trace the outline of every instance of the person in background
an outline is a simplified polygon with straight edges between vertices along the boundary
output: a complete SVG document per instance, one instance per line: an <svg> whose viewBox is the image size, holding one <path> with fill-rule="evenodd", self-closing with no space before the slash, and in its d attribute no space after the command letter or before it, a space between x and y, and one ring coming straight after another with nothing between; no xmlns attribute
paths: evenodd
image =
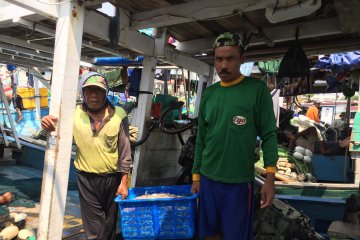
<svg viewBox="0 0 360 240"><path fill-rule="evenodd" d="M316 122L316 123L320 123L319 111L320 109L320 102L319 100L315 100L312 106L309 107L306 113L306 116L310 119Z"/></svg>
<svg viewBox="0 0 360 240"><path fill-rule="evenodd" d="M325 141L319 140L317 131L315 127L310 127L303 131L299 132L293 127L288 127L283 130L284 137L288 142L288 146L292 151L296 146L300 146L311 151L311 152L315 153L336 155L337 154L343 154L350 143L350 137L346 137L345 139L337 141Z"/></svg>
<svg viewBox="0 0 360 240"><path fill-rule="evenodd" d="M18 125L20 123L23 118L22 110L24 110L25 109L23 105L23 101L21 96L20 95L16 95L13 99L13 105L16 110L18 116L17 121Z"/></svg>
<svg viewBox="0 0 360 240"><path fill-rule="evenodd" d="M129 138L129 126L126 112L120 107L115 107L107 100L108 84L105 76L95 72L89 72L82 77L82 81L81 91L84 102L76 108L75 112L73 129L74 139L78 149L75 159L74 164L77 171L77 181L79 193L82 219L84 231L87 239L106 240L111 240L115 239L116 229L116 222L118 214L118 205L113 201L116 195L122 195L122 199L126 198L128 194L127 183L127 176L130 170L131 156L131 152ZM55 130L55 123L58 119L53 116L49 115L42 118L41 126L49 132Z"/></svg>
<svg viewBox="0 0 360 240"><path fill-rule="evenodd" d="M195 149L195 158L192 171L193 175L192 192L199 192L199 239L220 239L222 234L223 240L248 240L253 239L254 204L253 191L256 138L261 136L266 172L266 180L261 190L261 209L271 205L275 194L274 183L274 174L276 170L276 164L278 157L275 120L272 99L265 83L257 79L243 76L240 72L240 66L244 61L244 54L246 46L242 37L234 33L225 33L218 36L214 44L215 58L215 68L221 80L206 89L201 100L198 121L198 131Z"/></svg>
<svg viewBox="0 0 360 240"><path fill-rule="evenodd" d="M341 112L339 116L339 119L335 119L331 126L331 127L336 129L340 131L344 129L346 126L346 116L345 112Z"/></svg>

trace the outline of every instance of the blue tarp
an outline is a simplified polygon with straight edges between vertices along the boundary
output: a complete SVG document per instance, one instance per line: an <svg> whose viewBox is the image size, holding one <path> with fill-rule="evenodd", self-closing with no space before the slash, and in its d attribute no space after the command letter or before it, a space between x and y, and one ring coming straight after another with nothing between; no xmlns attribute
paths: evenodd
<svg viewBox="0 0 360 240"><path fill-rule="evenodd" d="M141 64L144 58L143 56L139 56L134 59L130 59L122 57L101 57L95 58L95 63L93 64L100 66L112 66L127 65L132 64L137 65Z"/></svg>
<svg viewBox="0 0 360 240"><path fill-rule="evenodd" d="M330 70L335 73L338 73L355 69L360 68L360 51L356 51L352 52L340 53L332 54L328 57L324 57L318 60L318 61L314 66L314 68L317 68Z"/></svg>

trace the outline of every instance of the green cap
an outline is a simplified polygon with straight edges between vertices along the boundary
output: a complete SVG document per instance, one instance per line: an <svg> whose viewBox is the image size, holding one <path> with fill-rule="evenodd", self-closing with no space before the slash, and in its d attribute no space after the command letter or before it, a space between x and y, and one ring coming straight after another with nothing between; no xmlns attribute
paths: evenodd
<svg viewBox="0 0 360 240"><path fill-rule="evenodd" d="M98 75L95 75L91 76L87 79L86 80L82 86L82 88L84 88L88 86L96 86L101 88L107 91L108 89L106 82L106 81L103 76Z"/></svg>
<svg viewBox="0 0 360 240"><path fill-rule="evenodd" d="M229 32L225 32L225 33L220 34L216 39L213 45L213 49L214 48L225 46L238 46L245 50L246 50L247 46L243 38L243 37L238 34Z"/></svg>

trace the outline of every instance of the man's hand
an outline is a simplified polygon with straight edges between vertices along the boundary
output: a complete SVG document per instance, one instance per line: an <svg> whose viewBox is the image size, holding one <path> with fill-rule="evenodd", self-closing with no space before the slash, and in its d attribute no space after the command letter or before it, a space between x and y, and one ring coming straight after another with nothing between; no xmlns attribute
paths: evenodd
<svg viewBox="0 0 360 240"><path fill-rule="evenodd" d="M128 191L127 184L128 174L126 173L121 173L121 182L117 190L116 195L116 196L118 195L122 195L122 199L125 200L128 195Z"/></svg>
<svg viewBox="0 0 360 240"><path fill-rule="evenodd" d="M126 199L126 198L128 195L128 191L127 184L122 181L119 186L117 190L116 195L122 195L122 200Z"/></svg>
<svg viewBox="0 0 360 240"><path fill-rule="evenodd" d="M191 191L194 195L194 193L199 193L200 189L200 181L193 181Z"/></svg>
<svg viewBox="0 0 360 240"><path fill-rule="evenodd" d="M59 119L51 115L46 115L48 116L44 116L41 120L41 127L48 132L56 131L55 130L55 122L56 124L58 120Z"/></svg>
<svg viewBox="0 0 360 240"><path fill-rule="evenodd" d="M261 208L265 208L271 206L275 195L275 185L274 187L275 174L273 173L267 173L265 182L261 189L261 197L260 206Z"/></svg>

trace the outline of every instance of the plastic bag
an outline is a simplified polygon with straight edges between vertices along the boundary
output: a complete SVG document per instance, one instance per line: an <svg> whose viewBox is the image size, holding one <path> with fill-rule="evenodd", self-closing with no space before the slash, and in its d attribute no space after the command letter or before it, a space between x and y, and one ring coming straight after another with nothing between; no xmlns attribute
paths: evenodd
<svg viewBox="0 0 360 240"><path fill-rule="evenodd" d="M282 77L295 78L309 76L310 74L310 68L311 66L309 61L298 40L295 40L291 45L281 62L278 73L278 77Z"/></svg>

